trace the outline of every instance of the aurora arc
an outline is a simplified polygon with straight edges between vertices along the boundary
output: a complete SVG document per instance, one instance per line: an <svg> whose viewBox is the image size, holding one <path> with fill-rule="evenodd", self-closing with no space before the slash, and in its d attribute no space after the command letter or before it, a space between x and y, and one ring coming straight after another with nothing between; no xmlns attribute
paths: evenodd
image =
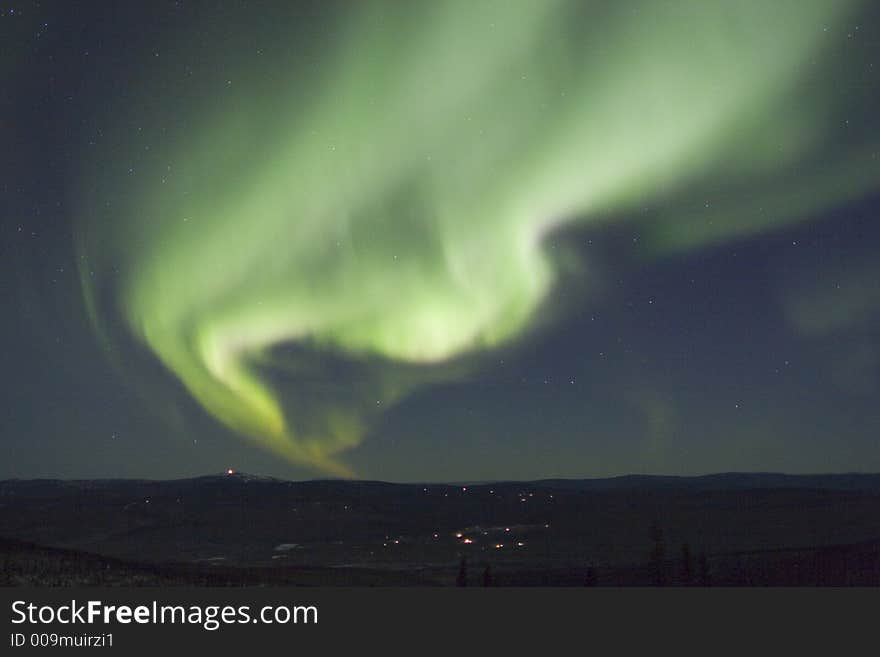
<svg viewBox="0 0 880 657"><path fill-rule="evenodd" d="M282 43L264 45L271 56L243 55L227 86L180 100L169 89L144 89L154 102L198 117L198 128L160 142L141 161L137 178L131 179L124 148L104 153L84 166L91 180L77 229L84 291L96 327L108 336L109 314L117 315L127 334L150 349L211 416L287 460L332 474L351 475L338 454L359 443L372 414L431 379L445 363L513 342L527 330L554 289L557 273L541 241L558 226L616 220L637 230L657 258L778 228L864 194L878 181L878 166L865 139L841 140L834 130L852 99L826 93L814 78L844 71L847 63L827 50L828 32L841 30L860 4L838 0L612 3L547 0L516 2L359 3L339 15L306 64ZM280 371L310 387L309 353L381 369L362 386L339 383L316 404L291 400L279 383ZM130 104L126 125L151 122L150 110Z"/></svg>

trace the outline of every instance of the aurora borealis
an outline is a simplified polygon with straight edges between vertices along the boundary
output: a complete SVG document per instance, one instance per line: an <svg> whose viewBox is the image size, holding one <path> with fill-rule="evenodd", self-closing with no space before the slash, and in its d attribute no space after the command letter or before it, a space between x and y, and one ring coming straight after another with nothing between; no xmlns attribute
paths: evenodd
<svg viewBox="0 0 880 657"><path fill-rule="evenodd" d="M3 229L16 240L27 217L57 231L48 249L16 252L21 318L48 317L60 309L89 318L74 340L101 352L101 364L78 365L63 386L109 377L134 393L112 412L113 436L164 429L169 444L194 445L224 431L245 441L242 448L218 447L211 458L232 461L261 450L280 471L292 467L319 475L438 478L556 476L563 464L583 474L749 468L812 469L877 467L876 420L864 415L878 395L877 295L873 224L880 184L876 19L867 1L607 2L545 1L286 3L270 8L169 4L105 16L97 6L78 19L60 9L58 21L92 21L98 27L44 48L81 57L60 75L81 96L71 117L18 76L5 72L48 109L26 121L65 162L50 175L64 201L52 219L32 219L35 191L23 184ZM32 265L68 261L65 301L39 291ZM441 467L407 467L406 460L467 444ZM803 404L822 411L824 436L805 439ZM18 16L18 30L51 30L55 16ZM43 180L38 147L30 146L28 181ZM81 418L73 441L94 446L88 419ZM187 472L215 460L176 452ZM818 380L808 392L803 374L777 380L792 363ZM139 21L154 29L118 54ZM58 66L43 53L27 80ZM708 421L722 406L734 415L721 429ZM133 441L124 454L150 449L147 439ZM675 353L699 354L689 362L666 362ZM45 131L62 114L66 132ZM535 421L517 415L532 405ZM468 466L483 457L496 465Z"/></svg>

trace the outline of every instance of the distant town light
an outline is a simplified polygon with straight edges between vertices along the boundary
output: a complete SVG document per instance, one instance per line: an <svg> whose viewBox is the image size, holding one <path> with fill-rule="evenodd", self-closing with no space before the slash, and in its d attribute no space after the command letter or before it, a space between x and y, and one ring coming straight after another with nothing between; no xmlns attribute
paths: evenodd
<svg viewBox="0 0 880 657"><path fill-rule="evenodd" d="M472 544L473 542L473 540L469 538L462 539L464 544Z"/></svg>
<svg viewBox="0 0 880 657"><path fill-rule="evenodd" d="M464 535L460 532L459 532L455 534L456 538L461 539L463 536Z"/></svg>
<svg viewBox="0 0 880 657"><path fill-rule="evenodd" d="M226 473L227 476L235 474L235 471L231 468L227 468Z"/></svg>

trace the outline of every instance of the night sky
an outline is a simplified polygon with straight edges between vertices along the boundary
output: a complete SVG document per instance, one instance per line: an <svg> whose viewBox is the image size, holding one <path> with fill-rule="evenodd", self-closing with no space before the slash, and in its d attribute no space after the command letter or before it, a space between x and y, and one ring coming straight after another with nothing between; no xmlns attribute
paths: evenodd
<svg viewBox="0 0 880 657"><path fill-rule="evenodd" d="M0 2L0 260L3 308L0 477L180 477L232 468L290 478L345 476L402 481L454 481L742 471L825 472L880 471L880 13L876 3L847 0L694 1L172 2Z"/></svg>

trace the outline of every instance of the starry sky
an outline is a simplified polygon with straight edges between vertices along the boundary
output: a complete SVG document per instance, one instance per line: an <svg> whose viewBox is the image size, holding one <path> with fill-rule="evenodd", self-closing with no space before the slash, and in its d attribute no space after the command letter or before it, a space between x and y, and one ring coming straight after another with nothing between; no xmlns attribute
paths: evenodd
<svg viewBox="0 0 880 657"><path fill-rule="evenodd" d="M0 2L0 262L4 313L0 477L179 477L233 468L291 478L337 476L406 481L458 481L738 471L828 472L880 470L880 122L880 10L857 0L636 1L500 0L421 2L159 2L137 3Z"/></svg>

